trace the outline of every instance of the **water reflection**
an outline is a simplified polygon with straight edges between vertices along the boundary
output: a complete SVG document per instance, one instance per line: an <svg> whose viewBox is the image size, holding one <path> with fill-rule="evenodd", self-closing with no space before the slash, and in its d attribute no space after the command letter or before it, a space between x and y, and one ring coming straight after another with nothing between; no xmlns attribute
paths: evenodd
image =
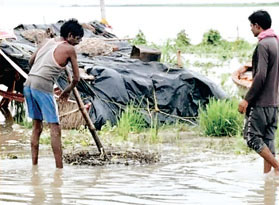
<svg viewBox="0 0 279 205"><path fill-rule="evenodd" d="M39 171L37 166L33 166L32 169L31 182L33 190L33 194L34 194L33 198L31 202L31 204L43 204L46 198L46 194L42 183L42 178Z"/></svg>
<svg viewBox="0 0 279 205"><path fill-rule="evenodd" d="M52 197L50 201L50 204L62 204L62 200L61 187L63 184L62 176L63 174L63 170L59 169L56 169L53 175L53 182L51 184L50 188Z"/></svg>
<svg viewBox="0 0 279 205"><path fill-rule="evenodd" d="M264 195L264 199L263 204L270 205L275 205L276 203L276 191L279 184L277 184L279 183L275 181L277 180L271 179L266 179L263 187L264 189L263 193Z"/></svg>
<svg viewBox="0 0 279 205"><path fill-rule="evenodd" d="M278 178L273 177L269 177L264 180L264 184L260 185L258 189L253 189L254 193L255 194L247 195L247 203L252 205L257 204L272 205L279 204L277 203L276 202L276 192L278 189L279 183Z"/></svg>
<svg viewBox="0 0 279 205"><path fill-rule="evenodd" d="M62 204L62 200L61 187L63 184L62 178L63 172L64 171L60 169L56 169L53 174L51 183L48 182L49 178L48 177L50 176L44 176L42 175L46 172L39 170L38 166L33 166L32 169L31 181L31 185L33 192L33 196L31 202L31 204L37 205L40 204L46 204L44 203L51 204Z"/></svg>

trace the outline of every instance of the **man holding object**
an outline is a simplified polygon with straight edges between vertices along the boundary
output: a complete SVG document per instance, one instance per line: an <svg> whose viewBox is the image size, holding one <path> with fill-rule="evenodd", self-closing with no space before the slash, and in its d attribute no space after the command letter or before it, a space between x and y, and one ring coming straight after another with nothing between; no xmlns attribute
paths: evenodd
<svg viewBox="0 0 279 205"><path fill-rule="evenodd" d="M54 84L57 80L61 72L65 70L65 66L70 62L73 70L73 81L64 89L59 98L63 101L67 100L72 89L76 86L79 81L79 70L77 62L77 56L74 47L76 45L80 42L84 34L83 28L76 19L71 19L63 24L60 30L60 37L52 39L46 40L31 57L29 61L31 69L28 75L28 78L24 85L24 94L27 104L29 117L33 119L33 129L31 139L32 165L38 165L39 142L40 136L43 129L43 125L42 121L45 120L50 125L51 143L57 168L63 168L62 156L61 133L61 129L59 123L58 112L56 102L53 93Z"/></svg>
<svg viewBox="0 0 279 205"><path fill-rule="evenodd" d="M271 18L267 11L259 10L250 15L249 18L252 33L259 39L258 44L254 51L252 59L252 64L253 82L251 87L243 100L239 103L239 107L238 109L240 113L245 113L244 139L247 141L247 146L256 151L260 156L264 158L264 173L267 173L271 171L271 167L273 167L276 175L279 175L279 164L275 157L275 147L274 143L275 133L277 129L278 108L279 102L278 88L279 86L279 43L278 38L271 28Z"/></svg>

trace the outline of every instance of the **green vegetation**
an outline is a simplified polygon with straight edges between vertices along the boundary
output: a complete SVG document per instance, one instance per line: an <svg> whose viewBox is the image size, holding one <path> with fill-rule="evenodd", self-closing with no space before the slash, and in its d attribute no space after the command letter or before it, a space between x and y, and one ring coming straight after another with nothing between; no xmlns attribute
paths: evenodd
<svg viewBox="0 0 279 205"><path fill-rule="evenodd" d="M145 114L144 113L144 109L138 106L133 103L129 103L126 107L123 112L120 113L119 118L115 126L113 126L108 122L104 125L99 133L104 136L108 135L109 137L114 136L114 140L119 141L133 141L149 143L156 143L160 141L160 137L158 135L158 130L159 126L158 125L157 114L155 113L151 120L150 125L147 123Z"/></svg>
<svg viewBox="0 0 279 205"><path fill-rule="evenodd" d="M243 123L243 116L239 113L237 108L238 104L238 100L234 99L226 100L218 100L211 98L205 108L200 108L199 113L199 122L200 128L203 134L207 136L218 136L216 137L225 136L235 136L236 134L241 132L241 127Z"/></svg>
<svg viewBox="0 0 279 205"><path fill-rule="evenodd" d="M135 106L134 103L130 103L120 115L120 117L117 122L117 126L116 130L115 130L118 135L118 136L122 137L123 140L127 140L128 138L129 133L138 133L144 130L145 127L147 127L145 120L140 108Z"/></svg>
<svg viewBox="0 0 279 205"><path fill-rule="evenodd" d="M133 45L143 45L147 44L147 42L146 38L144 34L140 29L138 33L134 39L129 41L129 43L131 43Z"/></svg>
<svg viewBox="0 0 279 205"><path fill-rule="evenodd" d="M145 45L157 49L161 50L161 62L170 64L174 65L177 63L177 59L176 55L178 50L180 50L182 55L193 55L198 58L205 58L211 60L215 59L220 61L217 66L221 63L227 61L237 58L241 62L246 62L251 59L252 52L255 46L247 42L242 39L238 39L234 41L230 41L224 40L220 34L217 30L210 29L208 32L204 33L202 42L196 45L192 45L188 36L185 30L180 31L175 39L167 39L162 45L158 45L151 43L147 42L146 38L142 31L138 33L131 43L135 45ZM207 66L209 65L200 63L199 67ZM182 63L189 65L189 63L186 59L186 61ZM211 62L212 66L216 64ZM197 66L197 62L195 66Z"/></svg>
<svg viewBox="0 0 279 205"><path fill-rule="evenodd" d="M216 46L221 43L221 36L219 32L219 31L211 29L208 32L204 33L203 37L202 44L208 45L212 45Z"/></svg>
<svg viewBox="0 0 279 205"><path fill-rule="evenodd" d="M185 30L180 31L177 35L177 38L175 39L175 43L178 49L183 48L186 46L189 46L190 44L190 40L187 33L186 34Z"/></svg>

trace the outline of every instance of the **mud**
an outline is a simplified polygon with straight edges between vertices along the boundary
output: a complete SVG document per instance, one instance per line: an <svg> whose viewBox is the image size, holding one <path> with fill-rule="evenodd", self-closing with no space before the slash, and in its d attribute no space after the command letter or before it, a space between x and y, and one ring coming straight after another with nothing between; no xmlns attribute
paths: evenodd
<svg viewBox="0 0 279 205"><path fill-rule="evenodd" d="M68 153L63 155L64 161L66 163L73 165L82 165L97 166L101 166L111 164L122 164L128 166L128 165L145 164L152 164L156 163L160 161L160 154L156 152L147 152L139 150L129 150L123 151L109 150L111 151L106 151L106 154L109 159L107 159L103 156L96 152L84 151L80 151L73 153Z"/></svg>

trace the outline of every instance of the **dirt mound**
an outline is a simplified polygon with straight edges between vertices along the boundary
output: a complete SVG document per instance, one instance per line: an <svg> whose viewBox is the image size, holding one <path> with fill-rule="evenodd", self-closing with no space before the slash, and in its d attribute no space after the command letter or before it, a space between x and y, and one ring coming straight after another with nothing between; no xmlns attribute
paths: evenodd
<svg viewBox="0 0 279 205"><path fill-rule="evenodd" d="M102 166L108 164L122 164L128 166L128 165L143 164L152 164L160 161L160 156L158 153L150 152L145 152L137 150L128 150L126 151L106 151L107 156L111 160L107 160L102 156L98 153L91 152L87 151L81 151L74 153L63 154L65 155L63 157L65 162L66 163L73 165L83 165L98 166Z"/></svg>
<svg viewBox="0 0 279 205"><path fill-rule="evenodd" d="M82 40L76 47L77 52L80 53L86 54L90 56L105 55L107 55L113 52L115 46L112 45L105 42L105 41L101 39L91 38L83 38Z"/></svg>

